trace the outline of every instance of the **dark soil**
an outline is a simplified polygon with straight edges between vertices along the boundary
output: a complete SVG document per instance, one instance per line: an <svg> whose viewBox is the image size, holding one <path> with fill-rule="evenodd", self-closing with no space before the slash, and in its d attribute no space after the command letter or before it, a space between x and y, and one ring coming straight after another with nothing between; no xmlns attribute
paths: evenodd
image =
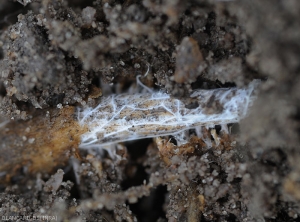
<svg viewBox="0 0 300 222"><path fill-rule="evenodd" d="M30 123L32 128L38 128L34 124L50 124L56 121L51 114L64 107L94 105L101 101L101 95L125 92L135 84L136 76L145 74L149 67L149 74L142 80L145 85L156 90L163 90L185 102L193 89L200 88L204 89L221 87L246 86L255 78L262 81L257 97L247 118L238 124L230 125L230 132L226 133L217 126L213 129L202 128L203 138L197 138L191 129L189 143L177 147L175 138L156 138L118 144L115 158L104 152L91 151L69 152L67 161L56 165L48 172L36 170L32 173L27 166L14 162L14 171L9 174L0 167L0 208L0 216L56 215L59 221L257 221L297 221L300 213L300 104L300 2L296 0L244 0L234 1L161 0L97 0L93 1L35 0L25 1L3 1L0 5L0 115L2 123L9 119L14 127L23 126L15 132L20 139L25 138L21 131ZM21 146L16 143L14 137L5 137L5 125L1 129L0 154L6 151L8 157L13 158ZM41 141L48 136L46 132L38 134ZM212 147L207 147L207 140L212 141ZM36 115L41 116L38 123L34 119ZM221 142L216 144L216 133Z"/></svg>

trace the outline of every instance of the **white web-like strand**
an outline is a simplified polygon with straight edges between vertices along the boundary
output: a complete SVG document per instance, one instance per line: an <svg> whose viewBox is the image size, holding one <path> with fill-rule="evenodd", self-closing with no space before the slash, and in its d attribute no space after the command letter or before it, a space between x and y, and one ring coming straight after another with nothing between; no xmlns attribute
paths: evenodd
<svg viewBox="0 0 300 222"><path fill-rule="evenodd" d="M172 97L166 93L156 92L157 93L127 94L113 95L103 98L100 104L94 108L86 108L78 110L78 120L81 125L88 127L88 132L82 135L80 148L89 148L99 146L100 143L103 146L118 142L168 135L174 135L188 129L195 128L199 126L208 126L221 125L238 122L246 116L249 107L254 97L252 94L257 83L252 83L246 88L224 88L209 90L196 90L190 95L197 103L196 108L190 109L180 100Z"/></svg>

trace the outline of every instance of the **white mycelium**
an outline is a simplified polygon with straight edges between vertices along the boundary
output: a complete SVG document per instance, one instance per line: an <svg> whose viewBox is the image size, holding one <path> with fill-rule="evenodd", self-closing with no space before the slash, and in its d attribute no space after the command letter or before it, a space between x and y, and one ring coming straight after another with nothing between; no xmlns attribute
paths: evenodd
<svg viewBox="0 0 300 222"><path fill-rule="evenodd" d="M253 99L252 93L255 87L256 83L252 83L246 88L241 89L237 88L224 88L209 90L196 90L190 95L196 105L191 108L186 108L186 106L180 99L172 98L169 94L157 92L158 93L128 94L112 95L108 97L104 97L99 105L94 108L85 108L78 111L78 120L80 124L88 127L89 131L82 135L82 140L81 147L84 148L92 147L99 144L104 145L122 141L126 141L152 137L177 134L185 130L201 126L207 126L222 125L237 122L246 116L249 106Z"/></svg>

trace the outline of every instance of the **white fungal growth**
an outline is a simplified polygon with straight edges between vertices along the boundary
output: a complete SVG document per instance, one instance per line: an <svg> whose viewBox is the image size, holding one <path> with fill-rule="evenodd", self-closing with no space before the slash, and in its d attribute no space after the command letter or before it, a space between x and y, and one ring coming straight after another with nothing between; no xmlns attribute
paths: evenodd
<svg viewBox="0 0 300 222"><path fill-rule="evenodd" d="M253 93L256 83L252 83L248 87L243 89L235 88L224 88L209 90L197 90L192 93L191 97L196 105L192 108L186 108L186 105L180 100L172 97L165 93L147 93L131 95L127 94L113 95L102 99L101 103L96 108L87 108L79 110L78 115L78 120L80 124L88 127L88 132L82 135L82 139L81 148L88 148L98 144L105 145L122 141L126 141L152 137L177 134L185 130L201 126L209 126L220 125L237 122L246 116L249 106L254 98Z"/></svg>

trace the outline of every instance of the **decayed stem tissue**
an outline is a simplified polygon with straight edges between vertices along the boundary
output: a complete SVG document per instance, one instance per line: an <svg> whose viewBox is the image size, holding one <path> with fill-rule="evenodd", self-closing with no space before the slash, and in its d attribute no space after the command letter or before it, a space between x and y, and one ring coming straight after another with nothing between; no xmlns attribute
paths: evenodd
<svg viewBox="0 0 300 222"><path fill-rule="evenodd" d="M82 135L80 148L86 148L119 142L166 135L174 135L188 129L194 128L198 126L209 126L220 125L237 122L246 116L249 106L254 99L253 92L258 83L253 81L247 88L223 88L208 90L195 90L190 97L196 101L195 107L189 108L179 99L173 98L169 95L162 92L137 94L131 95L127 94L113 95L103 98L99 105L94 108L83 108L78 110L78 120L79 124L88 128L88 131Z"/></svg>

